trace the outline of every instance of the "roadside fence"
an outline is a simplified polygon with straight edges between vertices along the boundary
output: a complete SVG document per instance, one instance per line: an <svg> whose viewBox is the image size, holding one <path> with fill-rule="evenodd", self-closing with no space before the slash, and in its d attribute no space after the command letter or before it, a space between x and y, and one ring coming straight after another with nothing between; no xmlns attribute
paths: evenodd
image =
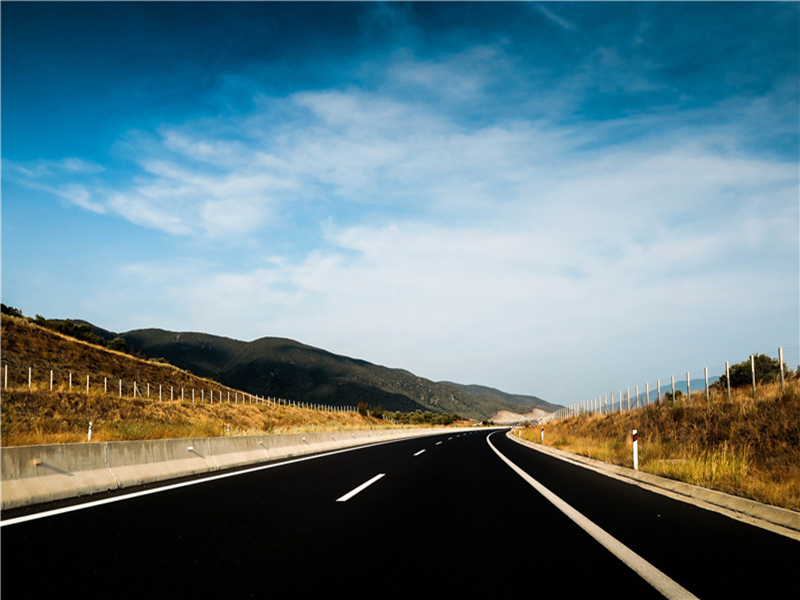
<svg viewBox="0 0 800 600"><path fill-rule="evenodd" d="M90 374L86 375L84 386L82 377L73 384L73 373L69 372L67 380L60 382L55 381L54 370L49 370L49 379L34 372L33 367L28 367L27 373L9 373L8 364L3 366L3 390L52 390L65 385L67 390L84 392L87 396L93 393L109 394L109 384L118 390L118 398L144 398L161 401L179 401L188 403L211 404L215 403L262 405L275 408L286 407L332 413L356 412L356 407L344 406L322 405L260 395L211 384L204 388L172 385L152 384L148 382L124 381L120 378L96 377L93 381ZM9 377L11 377L11 387L9 387Z"/></svg>
<svg viewBox="0 0 800 600"><path fill-rule="evenodd" d="M685 377L672 375L645 383L641 392L639 385L635 385L632 397L630 387L618 389L585 401L573 404L557 411L553 415L552 419L561 419L578 415L607 414L644 408L653 404L663 403L665 399L685 396L690 403L693 395L704 394L707 400L710 396L712 385L724 376L727 382L725 391L730 399L731 391L730 361L710 368L706 367L686 372ZM786 348L779 347L777 353L764 353L752 354L749 358L751 381L753 397L757 397L758 383L756 373L756 358L761 355L777 360L780 366L780 384L783 391L788 377L785 365L798 365L794 376L800 376L800 345ZM692 380L692 373L702 373L702 378L698 377Z"/></svg>

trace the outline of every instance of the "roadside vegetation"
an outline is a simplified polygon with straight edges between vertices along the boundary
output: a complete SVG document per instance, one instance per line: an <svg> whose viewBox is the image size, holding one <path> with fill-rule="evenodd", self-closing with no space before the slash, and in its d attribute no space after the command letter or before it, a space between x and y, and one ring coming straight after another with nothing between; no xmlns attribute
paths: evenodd
<svg viewBox="0 0 800 600"><path fill-rule="evenodd" d="M100 390L87 395L85 391L13 389L3 391L2 410L0 417L0 438L3 446L87 442L89 422L93 422L91 442L227 436L320 431L394 428L391 423L372 417L364 417L356 412L334 413L283 406L267 406L263 404L244 404L214 403L186 400L165 401L143 398L120 398L115 394L104 393Z"/></svg>
<svg viewBox="0 0 800 600"><path fill-rule="evenodd" d="M120 352L128 352L125 340L119 337L108 341L94 333L90 325L76 323L68 319L48 319L38 314L33 318L24 316L23 311L0 303L0 313L35 324L41 327L81 341Z"/></svg>
<svg viewBox="0 0 800 600"><path fill-rule="evenodd" d="M705 391L693 392L690 400L684 395L668 396L662 403L627 412L604 415L584 415L545 423L544 445L622 466L632 467L632 430L638 430L639 470L793 510L800 510L800 382L792 372L782 392L779 379L758 385L755 397L747 384L733 388L729 401L725 381L713 387L707 401ZM541 444L541 425L523 429L522 438Z"/></svg>
<svg viewBox="0 0 800 600"><path fill-rule="evenodd" d="M0 404L0 445L5 446L86 442L92 421L92 441L110 441L244 435L314 431L396 428L402 426L443 425L434 419L400 418L395 423L384 418L384 412L333 412L296 406L267 405L264 401L206 378L202 378L158 359L142 359L58 332L24 317L2 314L2 394ZM122 379L124 388L123 397L119 396L118 381ZM133 397L132 384L138 381L137 396ZM28 387L28 368L34 374ZM86 389L87 375L90 381L89 393ZM51 370L54 383L50 390ZM5 380L8 371L8 388Z"/></svg>

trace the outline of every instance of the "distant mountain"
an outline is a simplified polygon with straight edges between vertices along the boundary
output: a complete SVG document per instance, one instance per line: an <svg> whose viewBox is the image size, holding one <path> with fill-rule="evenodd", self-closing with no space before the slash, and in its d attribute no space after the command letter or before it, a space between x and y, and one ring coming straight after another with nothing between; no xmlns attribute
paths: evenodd
<svg viewBox="0 0 800 600"><path fill-rule="evenodd" d="M519 407L515 412L530 412L531 408L537 408L549 412L553 412L563 407L562 406L550 403L542 399L535 396L512 394L490 387L475 384L467 385L446 381L439 382L441 383L462 389L474 396L484 397L501 401Z"/></svg>
<svg viewBox="0 0 800 600"><path fill-rule="evenodd" d="M500 411L524 412L525 407L538 407L550 411L560 408L532 396L518 396L479 386L464 386L427 380L402 369L384 367L361 360L338 355L288 339L268 337L248 342L203 333L183 332L179 333L158 329L143 329L117 334L94 327L95 331L107 339L122 337L130 350L152 358L164 358L172 364L200 376L209 377L225 385L250 390L254 393L312 403L355 406L362 401L392 411L412 412L418 409L452 413L476 419L486 419Z"/></svg>

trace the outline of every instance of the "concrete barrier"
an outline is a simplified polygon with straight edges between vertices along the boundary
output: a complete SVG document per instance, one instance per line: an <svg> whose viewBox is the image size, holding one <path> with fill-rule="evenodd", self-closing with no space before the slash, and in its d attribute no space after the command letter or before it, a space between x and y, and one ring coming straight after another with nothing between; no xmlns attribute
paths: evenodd
<svg viewBox="0 0 800 600"><path fill-rule="evenodd" d="M4 510L161 481L184 476L206 473L228 468L264 463L274 460L396 439L462 431L458 429L435 428L361 431L337 431L213 438L198 438L7 447L0 449L0 509Z"/></svg>

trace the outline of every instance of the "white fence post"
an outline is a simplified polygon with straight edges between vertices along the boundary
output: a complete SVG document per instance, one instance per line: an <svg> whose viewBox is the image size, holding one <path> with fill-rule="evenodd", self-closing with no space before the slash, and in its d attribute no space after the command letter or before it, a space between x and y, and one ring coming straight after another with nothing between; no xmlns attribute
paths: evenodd
<svg viewBox="0 0 800 600"><path fill-rule="evenodd" d="M708 380L708 368L704 366L705 386L706 400L708 401L710 397L709 385Z"/></svg>
<svg viewBox="0 0 800 600"><path fill-rule="evenodd" d="M691 400L690 376L690 375L689 371L688 373L687 371L687 401L690 402Z"/></svg>
<svg viewBox="0 0 800 600"><path fill-rule="evenodd" d="M781 388L782 394L784 391L784 370L783 351L782 347L779 347L779 360L781 379Z"/></svg>
<svg viewBox="0 0 800 600"><path fill-rule="evenodd" d="M726 371L727 391L728 399L730 402L731 398L731 391L730 374L730 370L729 361L726 361Z"/></svg>
<svg viewBox="0 0 800 600"><path fill-rule="evenodd" d="M29 367L29 377L28 381L29 391L32 387L32 367Z"/></svg>
<svg viewBox="0 0 800 600"><path fill-rule="evenodd" d="M752 353L750 357L751 367L752 381L753 395L754 399L756 396L756 380L755 373L754 356Z"/></svg>

